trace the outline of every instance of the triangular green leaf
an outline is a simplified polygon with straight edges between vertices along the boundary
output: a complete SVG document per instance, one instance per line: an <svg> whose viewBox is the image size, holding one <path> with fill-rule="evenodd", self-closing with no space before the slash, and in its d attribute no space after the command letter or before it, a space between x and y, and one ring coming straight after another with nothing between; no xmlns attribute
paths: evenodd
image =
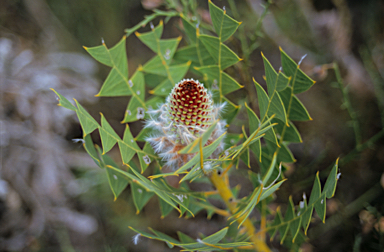
<svg viewBox="0 0 384 252"><path fill-rule="evenodd" d="M241 23L228 16L225 11L219 8L210 1L209 2L209 10L213 25L217 34L221 41L226 41L237 29Z"/></svg>
<svg viewBox="0 0 384 252"><path fill-rule="evenodd" d="M126 128L124 132L123 141L119 141L118 143L121 155L122 160L124 164L128 164L128 163L132 158L135 154L136 152L140 150L132 135L128 124L126 124Z"/></svg>
<svg viewBox="0 0 384 252"><path fill-rule="evenodd" d="M58 106L61 106L65 108L69 109L73 111L76 111L77 109L73 104L68 101L70 100L68 100L63 96L57 92L53 89L51 89L57 96L57 98L59 102Z"/></svg>
<svg viewBox="0 0 384 252"><path fill-rule="evenodd" d="M82 128L83 130L84 135L86 135L92 132L99 127L99 125L91 115L75 100L76 104L78 108L76 111L78 117Z"/></svg>
<svg viewBox="0 0 384 252"><path fill-rule="evenodd" d="M138 214L148 202L149 200L154 194L153 192L149 192L144 188L141 186L133 182L131 182L131 192L133 200L135 206L137 211L136 213Z"/></svg>
<svg viewBox="0 0 384 252"><path fill-rule="evenodd" d="M280 48L281 54L282 67L284 72L288 77L292 77L292 80L291 85L293 89L293 93L296 94L301 93L309 89L315 82L305 74L293 60Z"/></svg>
<svg viewBox="0 0 384 252"><path fill-rule="evenodd" d="M103 149L103 154L104 154L110 151L120 138L113 129L110 125L105 118L103 114L101 114L101 128L99 128L99 131Z"/></svg>

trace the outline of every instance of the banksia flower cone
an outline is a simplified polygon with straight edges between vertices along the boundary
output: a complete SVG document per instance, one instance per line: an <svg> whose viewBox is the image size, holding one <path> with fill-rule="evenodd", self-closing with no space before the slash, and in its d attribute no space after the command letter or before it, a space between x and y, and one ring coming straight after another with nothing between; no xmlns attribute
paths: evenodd
<svg viewBox="0 0 384 252"><path fill-rule="evenodd" d="M151 119L147 121L146 127L150 127L156 130L156 134L146 139L151 143L155 151L166 163L165 165L172 170L176 170L182 166L192 158L196 154L179 154L178 152L202 134L210 127L217 118L225 104L218 106L214 105L211 93L207 91L204 85L192 79L185 79L177 83L167 98L166 103L162 105L156 110L149 110L148 113L152 114ZM216 125L214 130L208 140L206 145L210 144L225 132L223 121L219 121ZM223 151L224 145L222 142L213 154L208 158L213 159L218 158L219 154Z"/></svg>

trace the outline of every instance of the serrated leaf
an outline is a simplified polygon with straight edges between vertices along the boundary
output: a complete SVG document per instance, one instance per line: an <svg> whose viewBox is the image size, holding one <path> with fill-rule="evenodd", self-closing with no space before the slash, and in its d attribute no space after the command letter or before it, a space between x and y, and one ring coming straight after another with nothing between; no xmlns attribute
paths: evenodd
<svg viewBox="0 0 384 252"><path fill-rule="evenodd" d="M153 161L150 155L154 155L154 151L151 146L149 142L146 142L143 149L144 153L140 152L138 152L138 155L141 168L142 173L146 170L150 163Z"/></svg>
<svg viewBox="0 0 384 252"><path fill-rule="evenodd" d="M338 159L337 159L327 179L323 189L323 192L327 198L330 198L334 196L336 188L337 180L338 163Z"/></svg>
<svg viewBox="0 0 384 252"><path fill-rule="evenodd" d="M281 216L280 208L278 208L276 212L275 217L271 225L271 226L276 228L271 229L272 231L271 233L270 231L271 241L276 234L278 230L280 232L278 228L283 221L282 214ZM281 232L280 235L282 236Z"/></svg>
<svg viewBox="0 0 384 252"><path fill-rule="evenodd" d="M99 127L99 125L91 115L75 100L76 104L78 108L76 111L78 117L84 134L85 135L89 134Z"/></svg>
<svg viewBox="0 0 384 252"><path fill-rule="evenodd" d="M286 88L290 80L290 79L280 72L278 73L276 72L266 57L262 54L265 70L266 80L267 84L267 88L269 96L270 98L276 91L280 91Z"/></svg>
<svg viewBox="0 0 384 252"><path fill-rule="evenodd" d="M110 151L120 138L113 129L107 121L103 114L101 114L101 126L99 129L100 136L102 144L103 150L103 154L104 154Z"/></svg>
<svg viewBox="0 0 384 252"><path fill-rule="evenodd" d="M268 140L269 141L266 141L268 149L269 149L270 153L274 153L274 150L275 152L277 148L280 148L278 152L277 161L278 163L283 162L288 163L292 163L296 161L292 153L285 143L280 143L280 147L277 146L276 143L273 143Z"/></svg>
<svg viewBox="0 0 384 252"><path fill-rule="evenodd" d="M196 34L196 26L191 23L187 20L185 18L182 14L181 17L181 19L183 26L185 32L187 36L188 37L191 44L196 44L197 37Z"/></svg>
<svg viewBox="0 0 384 252"><path fill-rule="evenodd" d="M100 168L104 168L102 164L100 158L99 160L98 154L94 146L92 139L90 135L86 135L85 137L84 135L84 141L83 146L86 151L88 154Z"/></svg>
<svg viewBox="0 0 384 252"><path fill-rule="evenodd" d="M110 96L108 97L117 96L125 96L132 95L132 93L127 84L126 80L128 76L123 76L116 68L112 68L110 72L104 82L97 96Z"/></svg>
<svg viewBox="0 0 384 252"><path fill-rule="evenodd" d="M253 79L256 88L260 113L261 120L263 121L267 113L269 105L269 98L267 94L263 88L262 89L261 85L254 80Z"/></svg>
<svg viewBox="0 0 384 252"><path fill-rule="evenodd" d="M221 95L222 96L234 91L243 87L235 80L226 73L221 70L220 70L219 66L213 65L209 65L211 66L195 67L195 69L202 73L206 77L209 82L207 83L215 83L210 85L213 90L218 89Z"/></svg>
<svg viewBox="0 0 384 252"><path fill-rule="evenodd" d="M145 107L143 107L141 102L142 100L134 96L132 96L130 101L126 110L124 118L122 122L123 123L133 122L145 118Z"/></svg>
<svg viewBox="0 0 384 252"><path fill-rule="evenodd" d="M237 29L241 23L235 20L226 14L226 12L215 5L210 1L209 2L209 10L213 25L217 34L221 41L226 41Z"/></svg>
<svg viewBox="0 0 384 252"><path fill-rule="evenodd" d="M93 48L85 48L96 60L113 68L104 82L98 96L111 96L130 95L130 90L127 85L128 75L128 64L127 60L125 42L126 44L126 37L124 36L115 46L110 49L107 48L105 44L101 46ZM109 57L109 59L106 58Z"/></svg>
<svg viewBox="0 0 384 252"><path fill-rule="evenodd" d="M166 67L161 58L158 54L151 59L145 63L141 70L145 72L162 76L167 76L167 72Z"/></svg>
<svg viewBox="0 0 384 252"><path fill-rule="evenodd" d="M289 122L289 127L286 127L286 124L281 121L282 120L277 119L273 119L272 122L278 124L273 128L277 131L275 132L280 135L280 138L282 135L284 131L284 134L283 141L291 142L295 142L299 143L303 141L302 140L300 134L294 124L290 121Z"/></svg>
<svg viewBox="0 0 384 252"><path fill-rule="evenodd" d="M161 215L161 218L165 218L167 215L171 213L174 208L173 206L169 204L165 201L160 198L159 199L159 203Z"/></svg>
<svg viewBox="0 0 384 252"><path fill-rule="evenodd" d="M169 75L167 79L166 79L158 85L155 89L151 91L151 93L156 95L165 96L169 95L169 94L176 83L178 82L184 77L188 70L190 66L191 62L188 62L184 64L170 66L168 69L168 73Z"/></svg>
<svg viewBox="0 0 384 252"><path fill-rule="evenodd" d="M170 205L175 209L180 212L180 210L175 203L175 202L179 202L176 197L167 193L164 189L165 188L162 189L157 186L152 182L151 182L136 171L135 169L131 168L130 170L133 174L118 170L118 172L119 172L132 179L133 180L137 180L136 182L138 183L149 191L153 192L160 198Z"/></svg>
<svg viewBox="0 0 384 252"><path fill-rule="evenodd" d="M73 111L76 111L77 109L70 101L63 96L57 92L53 89L51 87L51 89L57 96L58 102L59 100L58 106L61 106L65 108L69 109Z"/></svg>
<svg viewBox="0 0 384 252"><path fill-rule="evenodd" d="M288 87L279 93L282 101L284 104L285 109L286 107L288 119L294 121L305 121L312 120L308 112L304 106L292 92L292 88Z"/></svg>
<svg viewBox="0 0 384 252"><path fill-rule="evenodd" d="M182 244L183 243L195 243L196 241L196 240L185 234L179 231L177 231L177 233L178 237Z"/></svg>
<svg viewBox="0 0 384 252"><path fill-rule="evenodd" d="M305 234L307 234L307 232L309 225L311 221L311 219L313 212L313 206L309 206L306 210L302 215L302 223L304 230Z"/></svg>
<svg viewBox="0 0 384 252"><path fill-rule="evenodd" d="M163 32L163 21L161 20L158 25L159 26L154 27L151 31L143 33L139 33L137 32L135 33L136 35L140 40L142 42L146 45L153 51L156 53L158 53L159 49L158 43L160 39Z"/></svg>
<svg viewBox="0 0 384 252"><path fill-rule="evenodd" d="M126 124L126 127L124 132L123 141L119 141L118 143L121 155L122 160L124 164L128 164L129 162L135 154L136 152L140 150L132 135L128 124Z"/></svg>
<svg viewBox="0 0 384 252"><path fill-rule="evenodd" d="M197 53L197 46L195 45L188 45L190 46L185 46L177 50L173 58L175 60L180 62L184 62L191 61L192 63L196 63L200 65L199 57Z"/></svg>
<svg viewBox="0 0 384 252"><path fill-rule="evenodd" d="M287 235L289 228L289 223L287 224L282 224L285 223L283 220L280 210L278 208L277 215L278 217L281 222L281 223L278 228L279 234L280 232L280 244L282 244L284 240Z"/></svg>
<svg viewBox="0 0 384 252"><path fill-rule="evenodd" d="M293 220L290 225L290 231L292 235L292 241L294 241L296 237L297 236L301 226L301 218L296 218L298 219ZM289 200L289 206L286 215L286 219L288 216L288 218L292 219L296 217L294 209L294 205L292 199L292 197L290 197ZM290 214L288 214L288 212L292 213L292 215Z"/></svg>
<svg viewBox="0 0 384 252"><path fill-rule="evenodd" d="M292 80L291 85L293 89L293 93L296 94L301 93L309 89L315 82L305 74L293 60L280 48L281 54L281 58L282 66L283 70L286 75L287 76L292 77Z"/></svg>
<svg viewBox="0 0 384 252"><path fill-rule="evenodd" d="M84 47L87 52L95 59L101 63L108 66L112 67L113 65L112 59L111 59L109 51L105 44L103 43L102 45L93 47Z"/></svg>
<svg viewBox="0 0 384 252"><path fill-rule="evenodd" d="M133 200L135 206L137 211L136 214L138 214L148 202L152 197L154 194L153 192L149 192L147 191L141 186L133 182L131 182L131 192Z"/></svg>
<svg viewBox="0 0 384 252"><path fill-rule="evenodd" d="M163 241L167 242L167 245L171 248L175 245L179 243L180 242L175 239L161 232L155 230L151 228L149 228L151 231L152 232L158 237L162 239L163 239Z"/></svg>
<svg viewBox="0 0 384 252"><path fill-rule="evenodd" d="M317 200L315 203L314 207L316 211L316 212L324 224L325 220L326 210L326 199L325 194L321 196L321 199Z"/></svg>
<svg viewBox="0 0 384 252"><path fill-rule="evenodd" d="M199 39L204 45L208 51L210 55L214 58L216 62L219 66L220 70L223 70L231 66L240 61L240 58L230 49L225 45L220 42L219 38L207 35L201 35L200 34Z"/></svg>
<svg viewBox="0 0 384 252"><path fill-rule="evenodd" d="M317 172L314 183L311 193L310 199L308 205L312 205L320 198L321 194L321 188L319 176L319 172Z"/></svg>
<svg viewBox="0 0 384 252"><path fill-rule="evenodd" d="M229 227L225 227L217 232L201 240L203 241L203 242L211 244L215 244L222 240L225 236L227 234L228 228Z"/></svg>
<svg viewBox="0 0 384 252"><path fill-rule="evenodd" d="M105 165L106 169L105 168L107 175L109 184L114 196L114 200L118 199L117 198L126 187L128 185L129 179L120 173L113 169L108 169L109 167L113 167L118 170L116 163L107 155L101 155L103 161Z"/></svg>
<svg viewBox="0 0 384 252"><path fill-rule="evenodd" d="M280 96L277 92L275 92L270 101L269 109L268 112L268 116L272 116L274 114L276 115L276 119L277 118L283 121L283 122L287 124L288 122L288 121L285 108Z"/></svg>
<svg viewBox="0 0 384 252"><path fill-rule="evenodd" d="M144 76L145 86L152 89L159 85L160 83L166 79L166 77L164 76L160 76L156 74L146 73L145 72L142 68L139 67L139 70L145 73Z"/></svg>

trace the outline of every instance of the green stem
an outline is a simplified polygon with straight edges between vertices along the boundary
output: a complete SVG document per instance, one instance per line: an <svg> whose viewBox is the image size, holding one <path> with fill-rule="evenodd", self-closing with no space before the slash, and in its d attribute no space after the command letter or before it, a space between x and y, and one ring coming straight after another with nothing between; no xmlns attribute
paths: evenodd
<svg viewBox="0 0 384 252"><path fill-rule="evenodd" d="M334 63L333 66L339 88L342 92L345 107L346 107L350 117L351 117L354 131L355 135L356 144L356 148L360 146L362 142L361 131L359 123L357 119L357 115L351 104L347 88L345 86L344 88L343 80L340 73L337 63Z"/></svg>

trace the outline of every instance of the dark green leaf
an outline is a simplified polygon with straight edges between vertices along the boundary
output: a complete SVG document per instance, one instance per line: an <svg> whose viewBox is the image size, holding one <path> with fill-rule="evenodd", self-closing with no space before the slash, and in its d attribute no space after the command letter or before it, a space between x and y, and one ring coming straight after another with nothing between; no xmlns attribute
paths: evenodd
<svg viewBox="0 0 384 252"><path fill-rule="evenodd" d="M284 104L284 106L287 112L288 119L294 121L305 121L312 120L308 112L305 108L304 106L292 92L292 88L289 87L278 93L280 96Z"/></svg>
<svg viewBox="0 0 384 252"><path fill-rule="evenodd" d="M282 65L284 73L289 77L291 77L291 85L293 89L293 94L301 93L309 89L315 82L305 74L293 60L280 48Z"/></svg>

